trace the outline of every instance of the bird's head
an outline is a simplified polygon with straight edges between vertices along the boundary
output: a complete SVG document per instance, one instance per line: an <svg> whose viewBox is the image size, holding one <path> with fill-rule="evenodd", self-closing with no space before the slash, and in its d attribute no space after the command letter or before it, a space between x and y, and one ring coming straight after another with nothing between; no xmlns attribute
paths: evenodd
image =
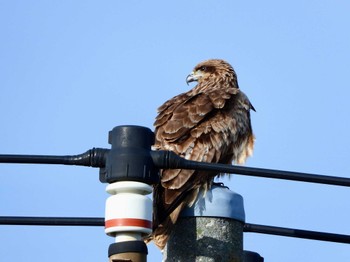
<svg viewBox="0 0 350 262"><path fill-rule="evenodd" d="M233 81L237 82L237 77L235 72L231 65L225 61L220 59L211 59L202 62L197 65L191 73L187 76L186 81L187 85L191 82L196 81L200 84L200 83L219 82L229 82Z"/></svg>

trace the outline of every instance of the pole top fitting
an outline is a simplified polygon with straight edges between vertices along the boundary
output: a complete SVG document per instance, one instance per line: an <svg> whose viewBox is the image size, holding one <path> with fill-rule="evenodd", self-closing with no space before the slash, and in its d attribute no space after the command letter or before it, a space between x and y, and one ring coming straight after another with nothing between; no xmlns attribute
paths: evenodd
<svg viewBox="0 0 350 262"><path fill-rule="evenodd" d="M199 216L210 217L218 217L229 218L245 223L245 214L244 209L243 198L241 195L230 190L228 187L224 186L213 185L210 190L208 190L204 196L200 193L195 203L191 206L184 209L181 214L182 217L195 217Z"/></svg>
<svg viewBox="0 0 350 262"><path fill-rule="evenodd" d="M148 128L139 126L128 125L124 126L117 126L110 131L108 141L111 145L111 149L106 158L106 167L100 171L100 181L111 183L119 181L136 181L148 184L153 184L159 182L159 173L153 162L151 155L151 147L154 142L154 133Z"/></svg>

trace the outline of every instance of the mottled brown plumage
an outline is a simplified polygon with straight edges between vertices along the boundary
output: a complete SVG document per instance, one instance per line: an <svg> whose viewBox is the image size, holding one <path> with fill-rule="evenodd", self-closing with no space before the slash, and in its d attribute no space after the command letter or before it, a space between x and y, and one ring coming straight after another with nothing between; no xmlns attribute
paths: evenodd
<svg viewBox="0 0 350 262"><path fill-rule="evenodd" d="M236 72L227 62L217 59L213 59L202 62L195 67L193 71L187 78L187 82L197 81L199 83L194 88L167 101L158 109L159 113L154 124L156 137L154 147L157 149L170 150L187 159L198 161L229 164L234 163L241 164L245 162L246 158L252 154L254 142L250 119L250 109L254 109L245 94L238 87ZM178 169L174 170L161 170L161 183L154 188L154 214L153 223L154 229L152 238L157 246L163 249L173 226L184 207L193 205L200 191L205 192L210 188L214 177L220 174L201 171L185 170Z"/></svg>

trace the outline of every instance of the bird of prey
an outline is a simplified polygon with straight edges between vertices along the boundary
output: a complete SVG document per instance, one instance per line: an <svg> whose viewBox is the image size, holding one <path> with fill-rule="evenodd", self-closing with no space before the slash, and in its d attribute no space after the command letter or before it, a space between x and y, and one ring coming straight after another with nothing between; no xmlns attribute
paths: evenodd
<svg viewBox="0 0 350 262"><path fill-rule="evenodd" d="M176 96L166 102L158 108L158 115L155 121L155 150L170 150L186 159L214 163L230 164L233 162L237 164L243 164L248 156L252 154L255 139L252 130L250 116L250 110L255 110L245 94L239 88L235 71L229 63L220 59L213 59L200 62L186 79L187 84L196 80L197 85L189 91ZM159 248L163 249L173 226L177 220L180 213L186 206L191 206L197 198L199 192L206 192L212 184L213 180L220 173L179 169L161 170L161 182L155 186L153 198L154 203L153 226L153 232L151 238Z"/></svg>

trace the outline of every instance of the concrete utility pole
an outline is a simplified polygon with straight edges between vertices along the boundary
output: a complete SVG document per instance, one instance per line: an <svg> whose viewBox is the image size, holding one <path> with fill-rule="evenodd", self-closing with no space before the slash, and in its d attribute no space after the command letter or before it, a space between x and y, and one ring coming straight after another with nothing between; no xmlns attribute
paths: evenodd
<svg viewBox="0 0 350 262"><path fill-rule="evenodd" d="M245 216L242 196L233 192L226 187L214 185L210 191L204 196L199 197L193 207L185 209L182 214L180 219L178 220L165 248L163 260L167 262L190 261L198 261L209 262L220 261L243 262L243 228L245 220Z"/></svg>

